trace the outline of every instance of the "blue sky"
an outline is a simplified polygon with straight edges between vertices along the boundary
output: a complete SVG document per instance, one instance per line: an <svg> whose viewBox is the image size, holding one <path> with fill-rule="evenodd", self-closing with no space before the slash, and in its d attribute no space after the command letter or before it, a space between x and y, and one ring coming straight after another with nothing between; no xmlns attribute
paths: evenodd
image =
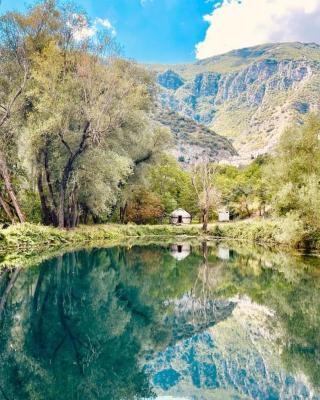
<svg viewBox="0 0 320 400"><path fill-rule="evenodd" d="M191 61L195 59L195 44L204 39L208 23L203 20L204 15L209 14L213 8L213 1L203 0L147 0L143 1L137 0L79 0L76 2L84 8L92 19L97 18L108 19L116 30L119 43L123 46L125 55L141 62L178 62ZM29 3L22 0L2 0L1 9L22 9L24 3Z"/></svg>
<svg viewBox="0 0 320 400"><path fill-rule="evenodd" d="M271 42L291 42L295 41L320 43L320 0L75 0L86 11L96 28L103 24L115 33L117 40L123 47L125 56L141 62L174 63L192 61L224 53L231 50ZM12 9L24 10L24 4L30 4L33 0L0 0L0 11L6 11Z"/></svg>

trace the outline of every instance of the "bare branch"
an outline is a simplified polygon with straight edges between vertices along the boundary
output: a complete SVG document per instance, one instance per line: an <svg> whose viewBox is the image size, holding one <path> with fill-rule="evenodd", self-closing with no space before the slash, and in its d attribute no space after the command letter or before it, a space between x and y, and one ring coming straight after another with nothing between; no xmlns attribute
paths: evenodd
<svg viewBox="0 0 320 400"><path fill-rule="evenodd" d="M4 114L0 120L0 127L4 125L4 124L10 117L12 108L14 105L16 101L23 92L24 88L25 88L28 76L28 69L26 65L24 65L24 73L23 80L20 86L10 101L9 101L7 106L3 107L1 107L5 109L5 113Z"/></svg>

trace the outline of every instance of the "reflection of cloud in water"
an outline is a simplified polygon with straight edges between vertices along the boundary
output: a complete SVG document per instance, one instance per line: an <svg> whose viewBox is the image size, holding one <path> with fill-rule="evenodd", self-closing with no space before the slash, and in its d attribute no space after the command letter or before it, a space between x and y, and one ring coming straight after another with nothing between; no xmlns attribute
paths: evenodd
<svg viewBox="0 0 320 400"><path fill-rule="evenodd" d="M156 392L159 396L170 395L178 399L188 397L192 393L194 399L212 398L217 399L242 398L253 399L281 398L286 399L300 398L305 399L320 399L320 397L313 397L311 389L305 380L287 373L281 365L280 355L281 349L280 344L282 337L282 330L272 310L254 303L247 297L239 298L231 299L236 305L231 315L214 326L201 333L196 333L191 337L179 341L156 356L153 360L148 362L147 369L152 374Z"/></svg>

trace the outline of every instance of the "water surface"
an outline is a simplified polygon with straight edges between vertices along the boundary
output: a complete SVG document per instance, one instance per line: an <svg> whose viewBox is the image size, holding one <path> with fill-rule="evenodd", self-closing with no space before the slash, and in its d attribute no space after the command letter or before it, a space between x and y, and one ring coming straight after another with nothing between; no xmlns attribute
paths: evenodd
<svg viewBox="0 0 320 400"><path fill-rule="evenodd" d="M299 257L281 253L274 253L260 248L250 249L224 243L178 243L167 245L141 245L71 252L26 269L17 267L2 273L0 283L0 399L10 400L111 399L260 399L320 399L320 260L315 257Z"/></svg>

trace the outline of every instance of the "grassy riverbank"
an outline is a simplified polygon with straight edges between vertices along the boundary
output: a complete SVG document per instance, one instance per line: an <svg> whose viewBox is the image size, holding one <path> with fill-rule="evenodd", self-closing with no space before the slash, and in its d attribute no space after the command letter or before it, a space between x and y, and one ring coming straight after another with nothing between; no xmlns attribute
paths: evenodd
<svg viewBox="0 0 320 400"><path fill-rule="evenodd" d="M34 253L67 247L75 247L91 245L98 245L102 243L123 241L133 238L152 238L184 236L192 236L203 237L200 225L179 226L163 225L118 225L112 224L89 226L82 226L73 230L61 230L57 228L28 224L14 225L0 231L0 252L5 253L15 252ZM302 229L299 223L280 219L266 219L234 222L223 224L213 224L209 226L208 238L228 238L264 244L271 246L282 246L294 248L303 248L306 241L306 234ZM307 241L310 248L320 249L320 234Z"/></svg>

